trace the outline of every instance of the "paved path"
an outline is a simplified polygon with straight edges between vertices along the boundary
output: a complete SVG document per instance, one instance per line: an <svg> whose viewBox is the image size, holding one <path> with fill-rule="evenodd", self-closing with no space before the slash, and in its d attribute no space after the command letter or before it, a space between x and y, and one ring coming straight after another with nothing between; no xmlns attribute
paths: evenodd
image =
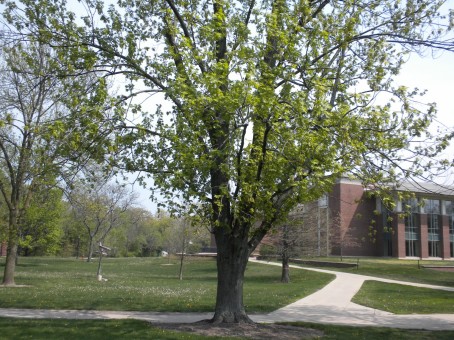
<svg viewBox="0 0 454 340"><path fill-rule="evenodd" d="M409 285L441 290L454 291L454 288L412 283L320 269L291 266L296 268L322 272L336 275L336 279L320 290L309 296L268 314L253 314L249 316L255 321L260 322L298 321L351 325L356 326L377 326L399 328L437 330L454 330L454 314L404 315L398 315L358 305L350 301L359 290L365 280L371 280ZM144 320L152 322L192 322L212 318L212 313L170 313L148 312L104 311L13 309L0 309L0 317L33 318L85 319L123 319L130 318ZM281 264L251 260L251 261L273 265Z"/></svg>
<svg viewBox="0 0 454 340"><path fill-rule="evenodd" d="M406 282L327 270L311 268L304 269L337 275L335 279L325 287L313 294L280 309L263 316L257 316L256 320L262 322L289 321L299 321L364 326L377 326L399 328L436 330L454 330L454 314L397 315L356 304L350 301L354 295L358 292L365 280L371 280L450 291L454 291L454 287L446 287ZM298 266L290 266L294 268L303 268ZM266 262L250 260L256 262L266 263Z"/></svg>

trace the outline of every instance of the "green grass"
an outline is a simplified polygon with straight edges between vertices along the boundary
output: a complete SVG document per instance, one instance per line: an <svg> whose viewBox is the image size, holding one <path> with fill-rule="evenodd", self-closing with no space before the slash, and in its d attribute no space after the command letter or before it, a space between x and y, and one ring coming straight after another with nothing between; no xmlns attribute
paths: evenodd
<svg viewBox="0 0 454 340"><path fill-rule="evenodd" d="M178 261L159 258L107 258L103 260L103 274L108 282L98 282L96 278L97 262L87 263L82 260L54 258L28 258L22 257L19 261L16 271L16 284L28 286L17 288L0 288L0 308L81 309L100 310L205 312L214 310L216 287L216 262L212 259L188 259L185 264L183 281L178 280ZM292 282L288 284L280 284L280 267L249 263L247 268L244 289L244 304L248 312L269 312L284 306L312 293L321 288L332 280L334 276L315 272L296 270L292 272Z"/></svg>
<svg viewBox="0 0 454 340"><path fill-rule="evenodd" d="M148 322L136 320L61 320L57 319L49 320L48 319L40 320L0 318L0 339L53 339L78 340L82 339L86 340L103 339L148 339L171 340L195 340L202 339L206 340L215 339L222 339L217 337L206 337L194 334L174 332L159 329L154 327ZM234 338L221 338L225 340Z"/></svg>
<svg viewBox="0 0 454 340"><path fill-rule="evenodd" d="M440 340L449 340L454 339L454 331L436 331L414 330L397 329L376 327L357 327L345 326L331 325L308 323L298 322L296 323L285 323L290 325L316 329L323 331L325 334L321 339L351 340L353 339L376 340L406 340L404 339L413 340L431 340L435 339Z"/></svg>
<svg viewBox="0 0 454 340"><path fill-rule="evenodd" d="M6 340L13 339L58 339L73 340L84 339L88 340L101 339L136 339L183 340L213 340L217 339L230 340L238 340L238 338L216 337L209 337L193 334L168 331L155 328L149 322L134 320L65 320L57 319L51 320L45 319L41 320L0 318L1 338ZM433 339L442 340L449 340L454 338L454 331L426 331L371 327L356 327L316 324L310 323L287 323L291 325L321 330L325 333L321 339L351 340L356 339L378 340L389 339L429 340Z"/></svg>
<svg viewBox="0 0 454 340"><path fill-rule="evenodd" d="M385 258L359 258L359 268L323 268L330 270L346 272L377 277L386 278L404 281L454 287L454 272L444 272L427 269L422 268L422 265L449 265L454 266L454 261L439 261L425 260L419 261L419 269L417 260L405 260ZM335 257L321 258L316 257L312 260L324 260L334 262L340 262L340 259ZM343 262L357 263L357 258L344 258Z"/></svg>
<svg viewBox="0 0 454 340"><path fill-rule="evenodd" d="M359 292L355 296L352 301L359 304L377 309L399 314L408 314L412 313L421 314L441 313L454 314L454 292L445 291L395 284L386 283L375 281L365 281Z"/></svg>

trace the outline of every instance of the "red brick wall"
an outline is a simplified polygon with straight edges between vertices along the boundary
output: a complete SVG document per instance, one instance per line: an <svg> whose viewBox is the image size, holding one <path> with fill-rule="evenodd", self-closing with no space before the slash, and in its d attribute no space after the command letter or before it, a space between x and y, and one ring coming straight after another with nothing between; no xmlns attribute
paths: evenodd
<svg viewBox="0 0 454 340"><path fill-rule="evenodd" d="M445 259L449 259L450 257L450 245L449 224L449 218L446 214L440 217L442 222L441 231L442 244L441 247L441 254L444 260Z"/></svg>
<svg viewBox="0 0 454 340"><path fill-rule="evenodd" d="M394 222L395 220L395 224L393 223L393 227L395 228L394 232L393 243L393 256L397 256L398 258L402 258L406 257L406 251L405 246L406 248L405 239L405 219L403 218L398 216L398 214L395 214L395 218L393 222Z"/></svg>
<svg viewBox="0 0 454 340"><path fill-rule="evenodd" d="M429 254L428 250L428 231L427 218L427 214L420 214L420 254L421 258L427 258Z"/></svg>
<svg viewBox="0 0 454 340"><path fill-rule="evenodd" d="M373 215L375 208L375 199L368 198L365 193L363 187L360 183L341 181L336 184L330 197L330 207L335 225L332 226L333 233L338 227L338 233L332 237L332 255L340 255L340 249L342 244L342 255L349 256L377 256L377 244L376 240L372 239L369 234L369 226L372 220L377 220L377 217ZM336 222L336 211L338 212L337 217L338 221ZM381 237L378 232L376 237Z"/></svg>

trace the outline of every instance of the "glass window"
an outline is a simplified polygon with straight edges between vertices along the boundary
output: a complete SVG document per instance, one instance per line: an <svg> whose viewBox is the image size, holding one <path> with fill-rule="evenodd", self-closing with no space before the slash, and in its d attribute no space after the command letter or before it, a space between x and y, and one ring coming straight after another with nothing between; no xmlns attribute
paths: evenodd
<svg viewBox="0 0 454 340"><path fill-rule="evenodd" d="M429 257L440 257L440 227L439 223L440 205L440 200L424 199L425 207L425 211L427 215L428 233L428 237Z"/></svg>
<svg viewBox="0 0 454 340"><path fill-rule="evenodd" d="M424 210L426 214L440 214L440 200L426 199L424 201Z"/></svg>
<svg viewBox="0 0 454 340"><path fill-rule="evenodd" d="M402 208L404 212L407 212L418 213L419 207L418 200L415 198L411 198L413 199L404 200L402 203Z"/></svg>
<svg viewBox="0 0 454 340"><path fill-rule="evenodd" d="M405 212L406 212L404 220L405 222L405 229L406 251L406 256L413 257L419 257L419 232L417 222L418 203L416 199L412 199L403 202L403 207Z"/></svg>
<svg viewBox="0 0 454 340"><path fill-rule="evenodd" d="M448 216L453 214L454 210L454 202L452 201L445 201L446 214L448 215Z"/></svg>
<svg viewBox="0 0 454 340"><path fill-rule="evenodd" d="M449 224L449 228L450 248L450 257L454 257L454 202L452 201L447 201L445 202L446 206L446 213L448 216Z"/></svg>

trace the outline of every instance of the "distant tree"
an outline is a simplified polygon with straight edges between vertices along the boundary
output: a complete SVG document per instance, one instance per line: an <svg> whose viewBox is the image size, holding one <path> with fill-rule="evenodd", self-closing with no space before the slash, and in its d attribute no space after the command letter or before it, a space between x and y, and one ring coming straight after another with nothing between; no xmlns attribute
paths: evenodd
<svg viewBox="0 0 454 340"><path fill-rule="evenodd" d="M160 245L162 241L162 237L154 226L154 221L155 219L149 211L142 208L134 207L130 207L121 215L118 224L120 225L111 231L107 237L106 242L112 249L112 255L117 256L147 256L156 255L156 250Z"/></svg>
<svg viewBox="0 0 454 340"><path fill-rule="evenodd" d="M326 196L319 200L307 203L303 205L299 205L292 210L284 221L275 227L273 231L265 238L260 247L260 255L270 255L279 257L282 263L281 282L286 283L290 282L290 259L300 258L306 256L319 256L324 255L329 256L331 249L331 242L338 242L338 236L339 220L338 216L334 216L327 205Z"/></svg>
<svg viewBox="0 0 454 340"><path fill-rule="evenodd" d="M61 221L63 213L62 190L54 188L42 190L35 192L31 203L24 216L24 221L20 231L20 236L19 245L25 255L56 255L60 250L62 235Z"/></svg>
<svg viewBox="0 0 454 340"><path fill-rule="evenodd" d="M289 265L291 257L295 257L300 254L300 249L303 236L303 230L302 226L304 222L302 207L300 206L293 210L289 215L287 220L277 228L278 238L277 246L278 252L281 257L282 264L281 279L281 283L290 283L290 269Z"/></svg>
<svg viewBox="0 0 454 340"><path fill-rule="evenodd" d="M68 201L63 201L64 209L61 220L61 224L60 228L62 232L62 245L60 250L59 255L66 257L71 256L78 258L86 256L86 244L88 244L88 240L87 233L82 223L74 219L72 209Z"/></svg>
<svg viewBox="0 0 454 340"><path fill-rule="evenodd" d="M164 249L170 253L177 254L180 260L179 279L183 280L183 269L185 257L186 254L193 254L199 252L205 246L209 245L210 235L209 231L200 223L199 218L194 218L190 216L182 216L179 218L173 218L170 225L166 228L164 238Z"/></svg>
<svg viewBox="0 0 454 340"><path fill-rule="evenodd" d="M101 172L94 171L87 177L77 182L67 196L72 209L73 218L82 225L88 238L87 253L87 262L91 261L96 243L103 243L110 231L120 225L121 218L133 204L135 199L135 195L123 185L113 183Z"/></svg>

